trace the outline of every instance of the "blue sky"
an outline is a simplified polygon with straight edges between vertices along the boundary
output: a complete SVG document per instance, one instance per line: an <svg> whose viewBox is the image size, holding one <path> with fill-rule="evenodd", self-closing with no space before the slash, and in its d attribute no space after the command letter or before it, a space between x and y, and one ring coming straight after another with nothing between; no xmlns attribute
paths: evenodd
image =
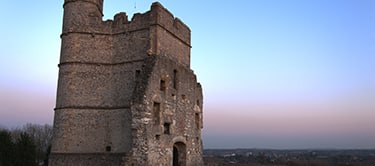
<svg viewBox="0 0 375 166"><path fill-rule="evenodd" d="M375 80L375 0L251 0L225 1L159 1L176 16L189 26L192 32L192 42L191 65L204 89L204 126L203 135L205 148L234 148L238 147L275 148L375 148ZM0 4L0 16L2 21L0 47L0 125L10 127L19 126L27 122L38 123L52 123L57 79L63 8L63 1L40 0L36 1L4 0ZM106 0L104 6L104 20L111 19L115 13L126 11L130 17L135 13L148 11L152 2L148 0L115 1Z"/></svg>

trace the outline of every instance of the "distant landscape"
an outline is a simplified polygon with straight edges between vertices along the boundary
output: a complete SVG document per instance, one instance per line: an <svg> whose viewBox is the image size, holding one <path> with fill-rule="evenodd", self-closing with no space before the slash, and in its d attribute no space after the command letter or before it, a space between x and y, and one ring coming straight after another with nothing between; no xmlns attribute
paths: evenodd
<svg viewBox="0 0 375 166"><path fill-rule="evenodd" d="M204 158L205 166L227 166L231 165L242 166L256 166L260 165L265 166L331 166L375 166L375 149L367 150L368 149L346 150L328 149L324 150L320 149L315 150L311 149L301 150L287 150L265 149L205 149L204 152Z"/></svg>
<svg viewBox="0 0 375 166"><path fill-rule="evenodd" d="M249 149L243 148L241 149L205 149L203 153L204 163L205 166L287 166L375 166L375 149ZM41 125L29 123L19 128L8 129L0 127L0 165L48 165L48 157L50 149L52 134L52 126L47 124L45 125Z"/></svg>

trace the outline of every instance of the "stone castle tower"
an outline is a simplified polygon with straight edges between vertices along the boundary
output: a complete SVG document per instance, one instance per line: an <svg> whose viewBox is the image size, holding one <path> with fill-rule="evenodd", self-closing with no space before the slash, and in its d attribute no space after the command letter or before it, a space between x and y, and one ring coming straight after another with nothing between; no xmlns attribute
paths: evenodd
<svg viewBox="0 0 375 166"><path fill-rule="evenodd" d="M202 124L202 89L190 67L190 29L161 5L157 3L153 3L150 11L143 14L135 14L130 22L125 13L119 13L115 15L113 20L102 21L103 0L65 0L64 5L63 31L61 35L62 41L56 104L54 119L54 129L52 146L49 164L55 166L80 165L84 166L137 165L171 165L176 166L203 165L201 132Z"/></svg>

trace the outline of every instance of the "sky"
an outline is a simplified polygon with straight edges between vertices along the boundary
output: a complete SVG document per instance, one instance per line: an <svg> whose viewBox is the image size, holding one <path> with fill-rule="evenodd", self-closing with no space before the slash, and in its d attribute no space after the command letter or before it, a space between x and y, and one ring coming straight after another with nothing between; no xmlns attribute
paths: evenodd
<svg viewBox="0 0 375 166"><path fill-rule="evenodd" d="M191 67L196 74L204 89L204 128L202 132L204 148L265 148L288 149L325 148L349 149L375 148L375 0L249 0L221 1L205 0L173 1L161 0L160 3L190 27L192 43L191 56ZM52 124L56 93L60 44L60 37L62 26L63 0L41 0L35 1L13 0L1 0L0 5L0 19L2 23L0 27L0 110L0 126L12 128L28 123ZM126 11L130 18L135 13L149 11L152 1L148 0L104 0L104 20L112 19L115 13Z"/></svg>

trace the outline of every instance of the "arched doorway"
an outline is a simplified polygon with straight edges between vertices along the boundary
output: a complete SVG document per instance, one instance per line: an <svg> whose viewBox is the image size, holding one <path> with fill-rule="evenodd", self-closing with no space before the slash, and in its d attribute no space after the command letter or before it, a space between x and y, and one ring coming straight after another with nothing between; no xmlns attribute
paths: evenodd
<svg viewBox="0 0 375 166"><path fill-rule="evenodd" d="M176 142L173 146L173 166L186 166L186 145L184 143L180 142Z"/></svg>

